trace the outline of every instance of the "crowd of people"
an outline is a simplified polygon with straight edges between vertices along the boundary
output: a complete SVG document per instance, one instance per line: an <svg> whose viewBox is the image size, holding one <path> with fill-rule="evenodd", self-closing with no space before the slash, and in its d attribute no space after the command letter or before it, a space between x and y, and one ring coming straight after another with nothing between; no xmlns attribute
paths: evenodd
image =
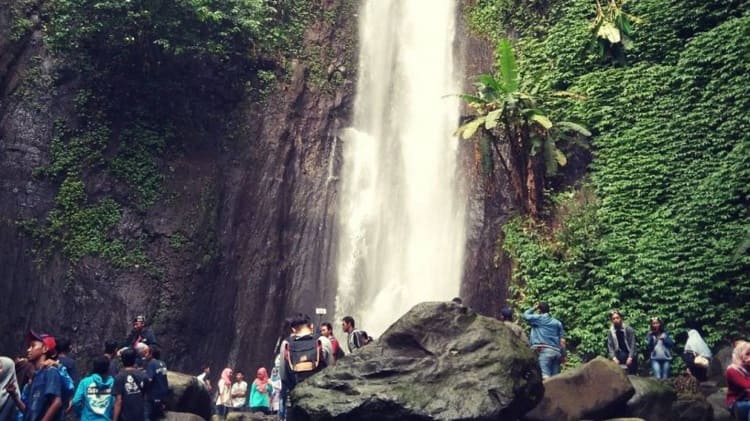
<svg viewBox="0 0 750 421"><path fill-rule="evenodd" d="M561 364L565 361L566 351L565 333L562 322L550 315L549 304L540 302L535 306L526 310L522 317L530 326L529 344L536 353L543 378L548 378L560 373ZM726 369L727 392L726 401L728 410L737 420L750 421L750 342L743 340L736 340L733 345L732 362ZM606 337L608 357L630 375L638 374L638 344L634 329L626 324L620 311L612 310L609 314L611 324ZM652 376L658 379L669 378L675 343L667 331L664 321L658 317L652 317L645 341ZM689 329L683 352L681 356L686 368L686 375L694 378L697 383L707 380L708 368L713 355L710 348L696 329ZM503 309L501 319L512 322L512 309Z"/></svg>
<svg viewBox="0 0 750 421"><path fill-rule="evenodd" d="M265 414L277 414L279 419L285 420L287 416L288 394L301 381L327 367L335 365L337 360L349 353L371 342L372 338L365 331L357 329L355 320L349 316L342 318L341 328L346 334L346 351L334 335L332 323L323 322L317 331L308 315L300 313L286 320L287 330L281 343L269 378L266 367L259 367L256 372L256 376L249 388L242 372L228 367L223 369L216 386L212 385L210 378L210 368L206 366L197 377L210 393L215 393L216 397L214 401L217 414L224 417L231 412L259 412Z"/></svg>
<svg viewBox="0 0 750 421"><path fill-rule="evenodd" d="M566 357L566 344L565 333L562 323L550 314L549 304L540 301L536 306L528 309L521 316L531 327L529 344L537 354L543 379L560 373L560 368ZM631 375L638 374L639 350L635 330L625 322L622 313L613 309L609 314L610 326L606 333L607 352L610 359ZM658 317L652 317L645 340L647 357L653 377L664 380L669 377L675 343L667 331L663 320ZM687 333L687 339L682 356L688 373L700 381L705 381L709 362L713 356L710 349L696 329L690 329ZM504 309L506 316L512 320L512 310Z"/></svg>
<svg viewBox="0 0 750 421"><path fill-rule="evenodd" d="M75 360L69 356L71 345L68 339L34 331L28 333L26 354L16 358L0 357L0 421L62 421L72 412L82 421L116 420L137 421L160 419L164 417L165 399L169 391L166 365L160 359L160 350L152 332L145 327L145 317L137 316L133 322L133 329L125 342L106 341L103 354L93 359L91 372L87 377L79 378Z"/></svg>
<svg viewBox="0 0 750 421"><path fill-rule="evenodd" d="M93 359L90 374L80 379L75 359L70 356L71 344L68 339L34 331L28 333L26 354L15 358L0 357L0 421L61 421L73 413L82 421L114 420L127 421L155 420L164 418L165 402L169 389L166 364L161 360L161 352L154 334L146 325L146 318L140 314L133 319L133 329L124 341L106 341L102 355ZM230 411L246 411L276 414L285 420L288 394L300 381L334 363L345 354L344 348L335 337L331 323L323 323L316 332L308 315L298 314L287 320L289 328L288 335L282 344L270 375L265 367L259 367L251 384L246 383L243 371L224 368L216 384L212 384L210 367L205 364L197 378L213 398L216 413L225 417ZM342 321L342 328L347 335L346 350L350 352L370 342L371 338L363 331L356 329L354 318L346 316Z"/></svg>
<svg viewBox="0 0 750 421"><path fill-rule="evenodd" d="M163 418L169 389L166 366L161 359L159 346L153 332L146 327L145 317L137 316L133 321L133 329L125 342L107 341L102 355L93 360L92 369L88 376L79 378L75 360L69 356L71 345L68 339L30 331L27 338L28 346L26 355L14 359L0 356L0 421L56 421L65 419L67 414L74 413L82 420L151 420ZM281 342L270 375L265 367L258 367L249 386L242 370L225 367L216 382L212 384L210 367L205 364L197 378L213 398L215 413L225 417L231 411L276 414L280 420L286 420L287 396L298 383L373 340L365 331L356 328L356 321L350 315L341 319L341 328L347 336L343 346L334 335L332 324L325 322L316 330L308 315L301 313L287 319L288 331ZM529 336L513 319L513 311L508 308L502 310L500 318L536 352L543 379L559 374L566 357L567 347L563 323L551 315L548 303L540 302L522 313L522 317L530 327ZM738 340L734 345L731 365L726 369L728 409L739 419L750 421L750 342ZM609 314L610 326L606 334L607 351L610 358L629 374L638 374L638 343L634 329L626 323L620 310L612 310ZM652 317L645 340L647 355L653 377L664 380L669 377L675 346L662 318ZM697 330L689 329L682 356L687 374L699 381L705 381L712 352Z"/></svg>

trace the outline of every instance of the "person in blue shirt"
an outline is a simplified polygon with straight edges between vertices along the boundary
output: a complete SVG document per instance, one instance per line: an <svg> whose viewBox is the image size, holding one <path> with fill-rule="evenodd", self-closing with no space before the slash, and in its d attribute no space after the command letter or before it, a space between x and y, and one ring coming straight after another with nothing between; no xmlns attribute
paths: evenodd
<svg viewBox="0 0 750 421"><path fill-rule="evenodd" d="M95 359L93 363L93 373L89 376L81 380L77 388L72 403L73 408L81 421L108 421L112 419L115 398L112 394L112 390L114 379L108 374L109 368L109 361L105 356L100 356Z"/></svg>
<svg viewBox="0 0 750 421"><path fill-rule="evenodd" d="M654 316L651 320L651 325L646 340L650 357L653 377L660 379L665 379L669 377L670 368L672 357L671 351L675 344L667 332L661 319Z"/></svg>
<svg viewBox="0 0 750 421"><path fill-rule="evenodd" d="M23 389L24 400L20 399L17 394L16 385L12 384L7 389L23 414L23 421L55 421L62 420L64 416L61 397L62 391L61 376L51 358L55 353L56 340L52 335L40 334L30 331L28 336L29 344L27 352L27 359L36 369L32 381Z"/></svg>
<svg viewBox="0 0 750 421"><path fill-rule="evenodd" d="M543 379L560 373L560 368L565 351L564 329L561 322L549 314L549 305L545 302L539 302L536 306L529 309L524 312L522 317L531 325L530 340L531 347L537 354L540 367Z"/></svg>

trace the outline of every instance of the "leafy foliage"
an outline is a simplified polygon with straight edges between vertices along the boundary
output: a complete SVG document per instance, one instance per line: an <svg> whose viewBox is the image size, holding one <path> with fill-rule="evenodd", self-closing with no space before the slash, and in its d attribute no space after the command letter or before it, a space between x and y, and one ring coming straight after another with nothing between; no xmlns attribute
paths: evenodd
<svg viewBox="0 0 750 421"><path fill-rule="evenodd" d="M460 95L477 115L456 130L456 135L460 135L463 139L471 139L479 128L487 133L478 140L483 167L486 171L485 161L493 161L495 156L499 159L527 212L538 215L545 175L556 173L558 166L564 166L567 162L566 156L558 147L557 142L560 138L577 139L568 133L575 133L585 136L590 136L590 132L582 126L575 123L564 121L553 123L541 108L539 99L534 96L537 88L526 89L528 84L520 77L511 45L509 40L501 40L498 45L498 75L487 74L479 75L476 83L477 95ZM501 145L508 145L508 158L501 151ZM540 167L534 158L539 155L545 166ZM488 139L493 148L482 147Z"/></svg>
<svg viewBox="0 0 750 421"><path fill-rule="evenodd" d="M150 206L155 200L161 191L163 177L155 158L162 155L165 145L165 141L170 135L161 133L164 129L144 127L140 125L127 128L121 133L117 155L111 162L110 169L114 175L125 182L138 193L138 198L142 208Z"/></svg>
<svg viewBox="0 0 750 421"><path fill-rule="evenodd" d="M583 183L583 191L554 193L551 225L518 217L505 227L505 247L515 262L515 279L511 292L519 306L541 299L547 300L569 329L570 342L584 358L604 353L608 309L620 308L641 337L645 337L649 315L663 316L672 334L683 332L689 327L701 326L711 344L749 332L742 322L750 317L750 257L748 249L750 170L749 97L750 18L746 1L663 2L656 0L631 1L628 11L645 21L632 36L632 49L627 51L629 67L617 67L592 55L585 49L593 1L553 2L549 13L559 18L543 36L520 39L520 69L538 75L545 88L571 89L588 99L558 109L559 117L583 122L592 130L595 153L590 180Z"/></svg>
<svg viewBox="0 0 750 421"><path fill-rule="evenodd" d="M634 24L639 24L643 22L640 18L627 13L622 9L627 0L607 0L603 6L599 0L596 1L596 16L592 25L594 37L596 42L600 48L600 54L604 54L606 51L622 60L622 50L629 50L632 46L631 36Z"/></svg>
<svg viewBox="0 0 750 421"><path fill-rule="evenodd" d="M36 174L61 183L54 209L35 227L26 224L37 237L75 262L85 255L102 256L121 268L134 263L149 264L138 242L131 238L119 238L115 228L124 212L133 209L144 213L162 193L164 153L191 146L187 143L207 131L217 132L228 109L252 90L268 91L286 65L287 56L298 52L302 33L310 14L308 2L303 0L180 0L176 1L61 0L42 4L46 44L60 57L59 82L73 82L81 88L75 98L76 117L56 123L49 165L38 170ZM125 195L119 189L114 198L86 188L85 180L123 181L130 191ZM24 7L30 10L32 1L23 0Z"/></svg>

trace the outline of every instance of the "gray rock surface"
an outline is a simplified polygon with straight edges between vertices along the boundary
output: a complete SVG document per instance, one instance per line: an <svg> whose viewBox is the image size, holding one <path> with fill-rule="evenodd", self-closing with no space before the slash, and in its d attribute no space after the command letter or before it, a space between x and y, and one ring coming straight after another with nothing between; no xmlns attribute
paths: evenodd
<svg viewBox="0 0 750 421"><path fill-rule="evenodd" d="M516 419L535 405L542 396L541 374L535 357L526 345L502 322L476 314L469 308L451 303L432 303L418 304L395 323L373 344L363 347L297 386L291 395L294 420L467 420Z"/></svg>
<svg viewBox="0 0 750 421"><path fill-rule="evenodd" d="M726 386L726 382L725 373L726 369L731 363L732 352L733 350L732 346L726 345L728 346L721 347L714 355L710 363L707 375L710 380L715 381L719 387Z"/></svg>
<svg viewBox="0 0 750 421"><path fill-rule="evenodd" d="M713 410L714 421L733 421L734 419L727 408L726 403L726 387L720 389L714 393L706 397L706 401L710 404Z"/></svg>
<svg viewBox="0 0 750 421"><path fill-rule="evenodd" d="M671 414L672 404L677 398L677 394L669 384L650 377L627 376L636 393L628 400L627 405L629 415L647 420L668 420Z"/></svg>
<svg viewBox="0 0 750 421"><path fill-rule="evenodd" d="M166 421L203 421L207 419L195 414L190 413L178 412L174 412L168 411L166 414Z"/></svg>
<svg viewBox="0 0 750 421"><path fill-rule="evenodd" d="M635 392L634 388L623 371L613 362L602 357L597 358L575 369L569 370L548 379L544 383L544 397L538 406L524 416L524 420L534 421L561 420L575 421L587 418L597 419L610 418L625 415L623 406L632 397Z"/></svg>
<svg viewBox="0 0 750 421"><path fill-rule="evenodd" d="M711 404L701 397L702 398L688 399L680 399L674 402L672 406L672 420L687 421L714 421L713 410Z"/></svg>
<svg viewBox="0 0 750 421"><path fill-rule="evenodd" d="M201 382L193 376L181 373L169 371L167 376L169 384L170 392L167 402L167 411L171 411L177 413L190 413L205 419L210 419L212 410L211 399L208 392ZM188 418L180 418L178 419L188 421Z"/></svg>

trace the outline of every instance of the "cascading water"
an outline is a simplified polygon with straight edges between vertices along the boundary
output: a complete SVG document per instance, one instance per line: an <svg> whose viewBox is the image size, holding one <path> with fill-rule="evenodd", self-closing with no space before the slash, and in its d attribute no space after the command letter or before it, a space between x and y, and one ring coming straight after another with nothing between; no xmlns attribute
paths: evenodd
<svg viewBox="0 0 750 421"><path fill-rule="evenodd" d="M351 314L368 333L378 335L416 303L431 300L449 300L459 293L465 238L465 199L459 198L456 165L458 140L451 135L459 122L459 102L452 94L459 92L459 79L453 57L453 42L455 31L456 0L366 0L360 13L360 40L359 73L353 125L342 132L344 156L339 211L336 314L337 320Z"/></svg>

